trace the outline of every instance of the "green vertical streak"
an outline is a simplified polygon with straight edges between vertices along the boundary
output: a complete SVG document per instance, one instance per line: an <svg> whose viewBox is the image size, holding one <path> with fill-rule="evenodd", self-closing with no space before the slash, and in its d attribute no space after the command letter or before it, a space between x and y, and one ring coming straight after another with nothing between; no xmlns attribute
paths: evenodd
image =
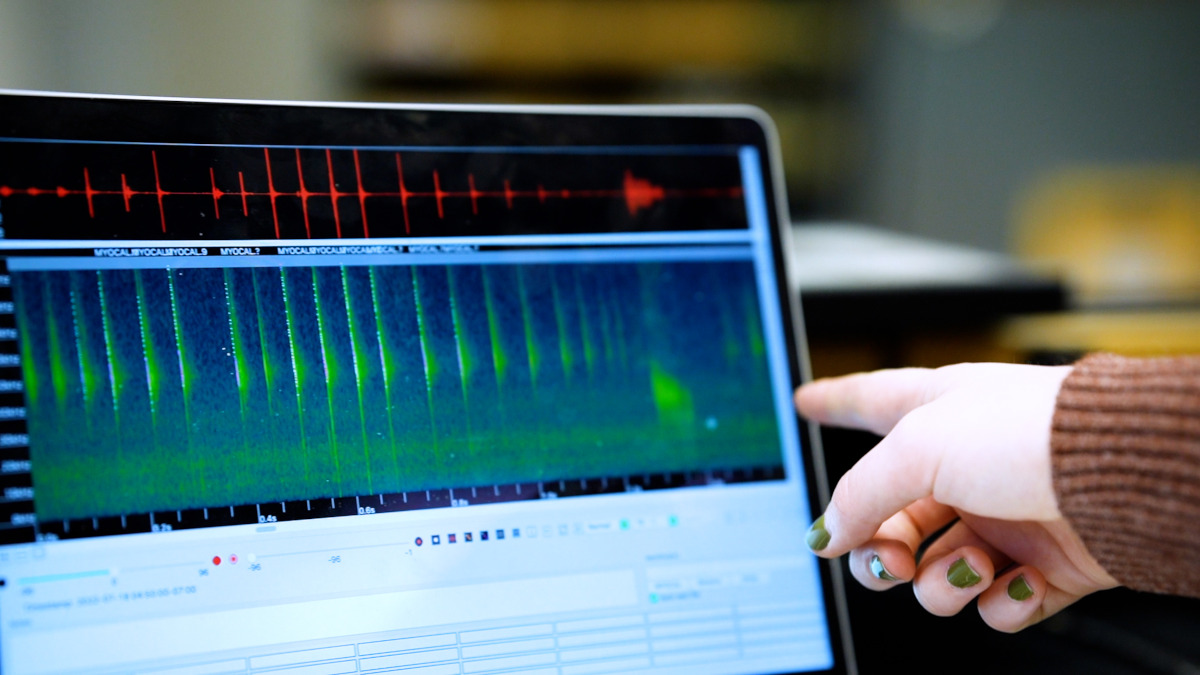
<svg viewBox="0 0 1200 675"><path fill-rule="evenodd" d="M37 376L38 368L34 367L34 354L30 339L20 339L19 341L25 397L27 401L38 401L40 383ZM30 325L30 320L26 312L26 303L21 303L17 307L20 314L19 325ZM53 361L53 352L50 359Z"/></svg>
<svg viewBox="0 0 1200 675"><path fill-rule="evenodd" d="M101 271L95 271L100 305L101 322L104 335L105 356L111 391L114 423L113 443L116 453L117 472L119 477L119 482L124 486L123 446L121 432L121 419L119 399L119 379L122 383L125 375L119 372L119 368L114 358L113 349L114 339L111 332L107 300L103 278Z"/></svg>
<svg viewBox="0 0 1200 675"><path fill-rule="evenodd" d="M235 372L239 391L243 425L246 425L246 406L249 393L249 384L251 376L247 369L246 362L248 357L245 353L245 347L240 337L241 326L239 317L230 291L232 269L225 269L223 280L231 341L235 366Z"/></svg>
<svg viewBox="0 0 1200 675"><path fill-rule="evenodd" d="M595 347L592 343L589 323L587 318L589 306L584 300L578 268L572 267L572 274L574 285L575 301L580 309L579 313L580 327L583 349L589 380L594 376L594 370L596 355Z"/></svg>
<svg viewBox="0 0 1200 675"><path fill-rule="evenodd" d="M259 294L254 292L256 319L256 327L259 334L260 346L265 386L268 412L273 415L275 414L275 405L273 397L274 389L275 373L270 363L268 352L268 346L265 323L263 319L263 311ZM256 278L252 272L250 281L252 288L256 288ZM301 433L301 442L303 443L303 437Z"/></svg>
<svg viewBox="0 0 1200 675"><path fill-rule="evenodd" d="M524 279L524 267L519 267L517 271L518 291L520 298L530 373L531 387L535 392L537 388L540 359L535 340L528 300Z"/></svg>
<svg viewBox="0 0 1200 675"><path fill-rule="evenodd" d="M167 268L166 273L169 289L173 328L180 373L185 427L185 431L183 435L186 451L190 451L191 445L191 417L189 407L189 381L185 364L185 354L179 316L177 296L174 277L174 270ZM198 452L193 461L192 470L199 483L198 493L201 502L206 502L208 497L202 454Z"/></svg>
<svg viewBox="0 0 1200 675"><path fill-rule="evenodd" d="M149 404L152 422L155 431L158 427L156 400L160 378L157 365L155 350L149 326L146 319L146 302L141 270L135 270L134 275L137 295L138 321L140 332L141 347L145 365Z"/></svg>
<svg viewBox="0 0 1200 675"><path fill-rule="evenodd" d="M414 298L418 327L418 332L421 345L426 381L427 396L430 413L431 429L435 452L438 445L437 420L433 398L433 382L438 370L437 364L427 332L424 308L420 296L420 287L416 267L410 268L412 277Z"/></svg>
<svg viewBox="0 0 1200 675"><path fill-rule="evenodd" d="M70 293L72 312L72 324L80 377L81 393L87 425L90 431L92 415L88 407L94 389L93 379L86 361L86 323L81 321L78 293L75 287L77 279L72 275Z"/></svg>
<svg viewBox="0 0 1200 675"><path fill-rule="evenodd" d="M135 288L139 344L143 360L147 391L147 404L150 416L150 428L146 433L150 437L147 444L151 451L151 456L161 457L160 434L157 399L161 377L156 356L156 351L151 330L146 319L147 315L143 279L144 270L133 270ZM147 468L153 473L153 466L143 468L142 475L144 476Z"/></svg>
<svg viewBox="0 0 1200 675"><path fill-rule="evenodd" d="M482 273L485 307L488 318L489 339L491 343L493 364L498 386L500 386L504 380L508 362L508 357L504 352L499 333L499 326L494 311L491 291L489 282L488 267L484 266Z"/></svg>
<svg viewBox="0 0 1200 675"><path fill-rule="evenodd" d="M569 382L574 359L567 338L567 332L562 312L556 275L552 272L550 276L550 284L560 351L560 356L563 367L563 375L564 383Z"/></svg>
<svg viewBox="0 0 1200 675"><path fill-rule="evenodd" d="M63 412L62 407L65 401L67 390L66 372L61 360L61 340L49 305L46 298L46 289L48 278L44 275L39 275L37 287L46 323L51 381L59 414ZM35 368L31 368L27 364L33 363L30 351L31 347L28 340L22 340L22 356L27 383L36 380ZM29 400L37 400L31 386Z"/></svg>
<svg viewBox="0 0 1200 675"><path fill-rule="evenodd" d="M250 376L245 367L246 360L245 349L240 338L240 322L230 290L232 272L229 268L223 271L223 282L234 363L236 379L239 391L239 399L243 447L248 457L253 450L249 447L247 410Z"/></svg>
<svg viewBox="0 0 1200 675"><path fill-rule="evenodd" d="M469 453L472 446L469 392L469 375L474 369L471 355L463 337L458 304L456 282L450 266L446 266L445 271L447 275L451 314L454 330L454 337L459 363L460 378L465 412L466 444Z"/></svg>
<svg viewBox="0 0 1200 675"><path fill-rule="evenodd" d="M365 365L360 359L360 353L365 352L351 309L351 298L346 278L346 267L341 267L340 273L345 309L347 317L347 328L349 335L360 417L360 424L362 443L366 470L367 488L368 493L374 493L370 457L370 450L367 429L366 416L363 402L364 398L363 383L366 376L362 369Z"/></svg>
<svg viewBox="0 0 1200 675"><path fill-rule="evenodd" d="M462 338L461 318L457 298L457 288L454 276L449 265L446 269L448 282L452 321L453 321L456 346L456 351L459 358L460 373L464 391L467 387L467 379L474 370L473 356Z"/></svg>
<svg viewBox="0 0 1200 675"><path fill-rule="evenodd" d="M69 386L67 371L67 367L63 360L62 344L63 339L59 332L58 323L55 321L50 302L47 297L49 281L49 276L43 274L41 278L40 289L44 311L46 318L50 357L51 379L54 388L56 401L59 405L59 413L62 414Z"/></svg>
<svg viewBox="0 0 1200 675"><path fill-rule="evenodd" d="M757 358L763 357L766 351L762 331L761 321L757 309L758 298L753 294L747 292L742 302L745 309L745 324L751 353Z"/></svg>
<svg viewBox="0 0 1200 675"><path fill-rule="evenodd" d="M392 450L392 457L394 470L397 477L401 476L397 452L395 430L393 420L392 378L393 370L392 360L384 346L386 341L381 316L378 293L376 267L370 267L369 272L372 300L372 306L378 338L379 354L384 385L386 409L389 434Z"/></svg>
<svg viewBox="0 0 1200 675"><path fill-rule="evenodd" d="M20 350L20 361L24 366L22 373L24 379L25 401L37 401L37 395L42 385L37 379L37 368L30 368L34 362L34 348L28 336L18 336L18 346ZM17 303L17 311L20 317L16 325L30 325L29 313L28 308L31 303Z"/></svg>
<svg viewBox="0 0 1200 675"><path fill-rule="evenodd" d="M334 464L335 478L338 491L338 497L342 496L342 483L334 407L334 398L332 386L332 380L335 375L336 355L331 352L326 334L326 323L320 298L317 268L313 267L311 271L318 337L321 351L327 398L327 406L329 414L329 433L332 459Z"/></svg>
<svg viewBox="0 0 1200 675"><path fill-rule="evenodd" d="M166 272L170 296L170 300L177 359L179 367L181 387L185 396L185 416L187 413L186 409L187 395L189 391L189 380L185 363L185 357L181 326L179 316L177 296L174 279L174 271L168 268Z"/></svg>
<svg viewBox="0 0 1200 675"><path fill-rule="evenodd" d="M289 348L293 378L295 385L297 413L297 417L300 429L301 446L304 470L304 485L311 485L308 457L307 434L305 430L301 389L301 373L298 367L297 349L292 327L295 323L294 311L290 297L284 267L279 269L282 296L284 300Z"/></svg>

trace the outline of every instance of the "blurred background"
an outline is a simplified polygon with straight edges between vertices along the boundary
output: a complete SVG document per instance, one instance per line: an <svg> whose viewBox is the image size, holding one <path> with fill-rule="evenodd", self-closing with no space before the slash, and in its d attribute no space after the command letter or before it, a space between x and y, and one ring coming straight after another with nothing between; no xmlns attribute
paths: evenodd
<svg viewBox="0 0 1200 675"><path fill-rule="evenodd" d="M1190 0L894 0L887 2L724 0L256 0L108 0L0 0L0 87L197 97L455 102L749 102L767 109L779 127L793 219L816 227L798 230L804 282L812 289L809 326L819 353L824 332L836 337L814 365L820 375L863 366L986 358L1059 359L1096 349L1143 353L1200 351L1200 207L1200 4ZM882 325L893 328L884 343L855 339Z"/></svg>
<svg viewBox="0 0 1200 675"><path fill-rule="evenodd" d="M1135 354L1200 353L1200 3L1190 0L899 0L884 2L729 0L204 0L0 0L0 87L128 94L261 99L439 102L663 103L746 102L766 108L779 128L814 370L819 376L890 365L935 365L962 360L1061 362L1095 349ZM1091 601L1018 638L990 635L976 619L933 620L918 612L910 595L851 592L852 612L865 671L901 664L945 665L995 646L989 672L1071 670L1099 672L1200 672L1200 608L1194 603L1117 593ZM834 477L873 442L866 436L828 431ZM948 650L913 649L929 632Z"/></svg>

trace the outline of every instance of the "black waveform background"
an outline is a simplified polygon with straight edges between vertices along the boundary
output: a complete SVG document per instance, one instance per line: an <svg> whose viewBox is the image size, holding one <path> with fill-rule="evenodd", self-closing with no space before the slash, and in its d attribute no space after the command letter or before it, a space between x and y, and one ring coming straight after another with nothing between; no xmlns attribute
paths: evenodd
<svg viewBox="0 0 1200 675"><path fill-rule="evenodd" d="M667 263L282 267L18 272L13 277L27 393L36 511L42 522L120 514L570 478L780 465L781 454L752 265L748 260Z"/></svg>
<svg viewBox="0 0 1200 675"><path fill-rule="evenodd" d="M565 234L747 228L738 157L732 149L719 154L660 153L466 152L379 149L161 145L0 141L0 202L6 239L315 239L516 234Z"/></svg>

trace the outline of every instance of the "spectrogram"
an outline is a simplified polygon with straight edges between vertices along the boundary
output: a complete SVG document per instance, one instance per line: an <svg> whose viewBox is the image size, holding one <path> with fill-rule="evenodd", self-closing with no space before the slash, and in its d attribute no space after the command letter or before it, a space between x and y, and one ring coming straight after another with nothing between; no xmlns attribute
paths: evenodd
<svg viewBox="0 0 1200 675"><path fill-rule="evenodd" d="M752 264L749 260L595 264L312 266L16 272L13 280L26 392L38 520L45 521L221 506L590 477L782 464Z"/></svg>

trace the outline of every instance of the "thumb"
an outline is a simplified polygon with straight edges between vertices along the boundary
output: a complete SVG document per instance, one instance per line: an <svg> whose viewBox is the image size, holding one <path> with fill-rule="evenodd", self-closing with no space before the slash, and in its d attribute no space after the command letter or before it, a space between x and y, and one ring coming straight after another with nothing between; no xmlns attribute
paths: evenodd
<svg viewBox="0 0 1200 675"><path fill-rule="evenodd" d="M929 407L916 409L896 423L893 430L840 478L825 512L810 529L807 540L810 547L824 557L836 557L871 540L884 521L920 499L932 495L941 462L939 450L941 443L928 443L930 426Z"/></svg>
<svg viewBox="0 0 1200 675"><path fill-rule="evenodd" d="M825 514L814 523L807 536L809 547L825 556L837 556L869 540L888 517L931 492L936 469L931 463L927 448L915 448L922 460L919 464L906 450L906 436L898 426L909 427L913 421L901 421L936 396L933 384L934 371L920 368L905 368L857 374L815 381L799 388L794 396L797 409L804 417L825 425L864 429L885 437L877 446L850 469L839 481Z"/></svg>

